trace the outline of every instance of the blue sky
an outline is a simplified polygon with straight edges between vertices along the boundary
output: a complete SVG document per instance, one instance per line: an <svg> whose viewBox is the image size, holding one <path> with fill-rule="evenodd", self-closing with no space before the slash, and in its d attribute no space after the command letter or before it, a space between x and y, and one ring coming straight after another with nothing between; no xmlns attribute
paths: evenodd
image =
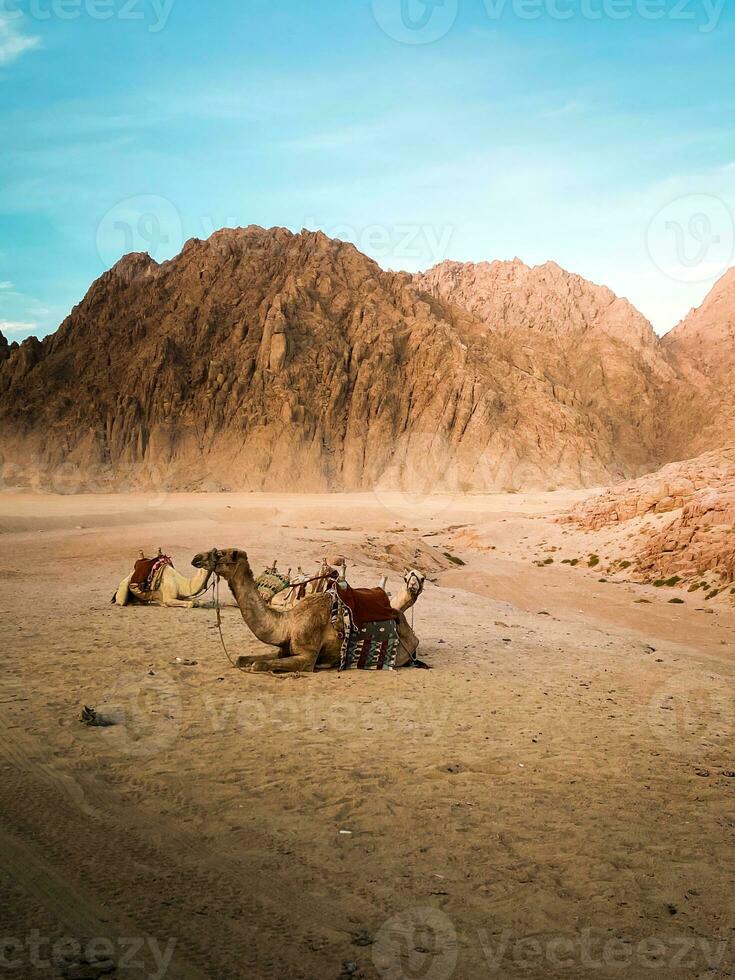
<svg viewBox="0 0 735 980"><path fill-rule="evenodd" d="M205 237L224 225L305 226L351 240L387 268L421 269L445 258L472 260L519 257L530 264L555 261L630 298L662 333L700 302L718 276L735 263L735 66L735 4L721 0L434 0L222 0L206 6L194 0L0 0L0 329L11 339L53 331L94 280L127 249L148 250L159 260L175 254L189 237Z"/></svg>

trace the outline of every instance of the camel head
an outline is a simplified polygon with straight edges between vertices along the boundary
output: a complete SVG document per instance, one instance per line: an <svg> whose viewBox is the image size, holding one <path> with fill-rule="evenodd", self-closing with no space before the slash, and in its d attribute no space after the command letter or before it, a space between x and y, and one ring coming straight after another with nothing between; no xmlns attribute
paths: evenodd
<svg viewBox="0 0 735 980"><path fill-rule="evenodd" d="M404 579L407 589L417 597L423 592L425 584L426 576L414 568L405 572Z"/></svg>
<svg viewBox="0 0 735 980"><path fill-rule="evenodd" d="M236 569L245 566L247 573L251 574L247 553L243 550L237 549L215 549L208 552L199 553L192 560L192 565L197 568L205 569L228 580Z"/></svg>

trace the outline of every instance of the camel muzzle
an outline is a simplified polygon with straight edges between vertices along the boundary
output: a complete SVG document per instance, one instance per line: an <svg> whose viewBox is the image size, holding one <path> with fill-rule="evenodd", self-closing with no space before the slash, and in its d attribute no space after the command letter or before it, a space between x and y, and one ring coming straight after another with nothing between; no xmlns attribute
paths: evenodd
<svg viewBox="0 0 735 980"><path fill-rule="evenodd" d="M201 569L206 569L211 572L215 573L218 555L216 549L207 553L200 553L194 556L191 562L193 567Z"/></svg>

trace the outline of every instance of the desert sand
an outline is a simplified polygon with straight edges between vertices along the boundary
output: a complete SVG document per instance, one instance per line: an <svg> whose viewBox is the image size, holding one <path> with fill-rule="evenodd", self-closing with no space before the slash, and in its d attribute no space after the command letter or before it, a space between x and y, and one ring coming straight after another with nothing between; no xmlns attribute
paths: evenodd
<svg viewBox="0 0 735 980"><path fill-rule="evenodd" d="M555 520L586 495L582 492L464 496L209 494L63 496L9 493L0 495L0 626L5 661L0 699L0 891L3 895L2 972L14 977L141 977L202 978L396 978L730 976L735 972L735 757L735 609L730 602L668 601L673 594L589 567L590 554L604 562L625 553L614 531L591 533ZM399 586L404 566L422 565L431 578L414 611L421 656L434 668L380 674L324 672L290 679L231 670L219 643L212 609L115 608L109 598L141 550L161 548L186 572L195 552L215 546L245 548L256 572L277 557L282 567L311 569L328 551L346 554L352 584ZM263 652L226 595L224 634L232 654ZM112 724L89 729L78 721L82 705L94 706Z"/></svg>

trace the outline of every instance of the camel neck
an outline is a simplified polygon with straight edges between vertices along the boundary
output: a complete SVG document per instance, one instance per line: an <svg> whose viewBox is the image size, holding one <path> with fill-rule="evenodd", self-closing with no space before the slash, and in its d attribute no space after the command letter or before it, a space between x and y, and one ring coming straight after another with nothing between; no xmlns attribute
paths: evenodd
<svg viewBox="0 0 735 980"><path fill-rule="evenodd" d="M191 581L193 587L200 591L204 591L208 586L212 573L210 569L203 569L195 575Z"/></svg>
<svg viewBox="0 0 735 980"><path fill-rule="evenodd" d="M249 567L243 563L235 568L228 580L231 591L239 607L244 620L251 630L262 642L278 646L283 640L282 633L282 614L273 609L265 603L259 592Z"/></svg>

